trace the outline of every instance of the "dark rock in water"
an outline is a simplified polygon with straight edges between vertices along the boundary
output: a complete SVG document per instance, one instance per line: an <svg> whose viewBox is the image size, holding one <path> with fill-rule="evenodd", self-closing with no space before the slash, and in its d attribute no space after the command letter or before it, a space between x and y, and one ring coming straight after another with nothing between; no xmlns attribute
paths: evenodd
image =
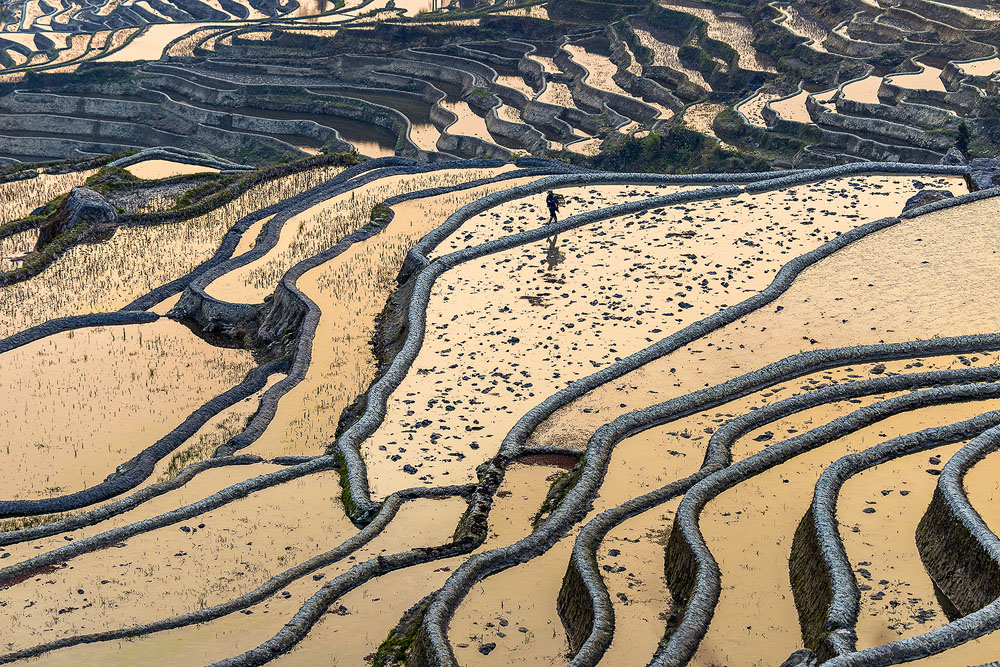
<svg viewBox="0 0 1000 667"><path fill-rule="evenodd" d="M977 158L972 160L969 164L971 172L970 177L973 186L980 190L1000 186L1000 159L996 158Z"/></svg>
<svg viewBox="0 0 1000 667"><path fill-rule="evenodd" d="M91 228L101 226L114 226L118 220L118 212L103 195L96 191L85 187L74 187L66 199L58 208L42 225L35 250L39 250L59 236L81 225Z"/></svg>
<svg viewBox="0 0 1000 667"><path fill-rule="evenodd" d="M810 649L800 649L791 654L779 667L815 667L818 663L816 656Z"/></svg>
<svg viewBox="0 0 1000 667"><path fill-rule="evenodd" d="M957 147L952 147L947 152L940 160L940 165L959 166L964 166L969 164L969 162L961 151Z"/></svg>
<svg viewBox="0 0 1000 667"><path fill-rule="evenodd" d="M944 199L953 198L954 196L950 191L931 189L926 189L913 196L907 200L903 208L903 212L930 204Z"/></svg>

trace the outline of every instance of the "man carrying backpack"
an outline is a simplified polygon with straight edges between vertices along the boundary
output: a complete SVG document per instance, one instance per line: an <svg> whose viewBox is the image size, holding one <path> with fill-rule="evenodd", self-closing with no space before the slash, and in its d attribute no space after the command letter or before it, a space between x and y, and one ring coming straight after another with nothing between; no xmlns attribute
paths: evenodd
<svg viewBox="0 0 1000 667"><path fill-rule="evenodd" d="M560 204L560 197L551 190L547 193L546 204L550 212L549 223L557 222L557 214Z"/></svg>

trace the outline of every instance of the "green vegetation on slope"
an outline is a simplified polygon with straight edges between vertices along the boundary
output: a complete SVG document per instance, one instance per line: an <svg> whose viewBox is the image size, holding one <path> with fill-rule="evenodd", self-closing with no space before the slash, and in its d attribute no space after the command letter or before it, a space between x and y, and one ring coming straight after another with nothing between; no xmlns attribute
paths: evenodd
<svg viewBox="0 0 1000 667"><path fill-rule="evenodd" d="M684 127L674 126L663 132L653 132L642 138L629 137L613 138L606 143L600 153L589 160L589 166L610 171L664 173L729 172L768 171L769 166L766 160L737 151L722 148L716 141L704 135Z"/></svg>

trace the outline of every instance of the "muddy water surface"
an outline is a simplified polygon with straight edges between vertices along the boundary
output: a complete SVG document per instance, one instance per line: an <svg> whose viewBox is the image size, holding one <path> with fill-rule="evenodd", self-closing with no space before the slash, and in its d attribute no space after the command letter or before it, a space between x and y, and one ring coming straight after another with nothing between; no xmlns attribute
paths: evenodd
<svg viewBox="0 0 1000 667"><path fill-rule="evenodd" d="M67 192L76 186L82 185L96 171L87 170L60 175L40 174L34 178L0 184L0 202L3 206L0 210L0 224L12 221L29 215L34 209L45 204L60 194Z"/></svg>
<svg viewBox="0 0 1000 667"><path fill-rule="evenodd" d="M533 443L561 443L580 438L627 408L634 409L723 380L801 350L996 330L995 316L985 304L990 301L985 287L970 278L955 277L970 259L946 240L952 232L976 239L977 246L992 247L994 231L988 224L988 204L970 205L908 221L851 246L805 272L784 296L767 308L600 389L562 411L540 429ZM794 650L798 641L793 607L786 605L784 613L788 618L767 626L792 628L783 647ZM773 484L763 484L761 493L781 493L778 504L796 495L784 493L783 474L791 468L784 466L774 472ZM725 520L731 520L761 495L733 490L734 509ZM720 639L714 644L704 643L706 660L717 660L726 653L726 640ZM747 640L745 624L723 633L735 648ZM929 598L917 594L918 601L904 613L923 618ZM748 560L738 553L729 571L743 576ZM946 410L929 425L962 418L963 413ZM967 355L964 363L992 363L995 355ZM971 261L988 265L994 258L986 249ZM737 586L730 589L724 578L724 594L739 602ZM776 631L757 628L777 647ZM911 551L903 551L903 562L916 569ZM746 546L750 555L774 543ZM748 444L759 449L759 433L751 435ZM874 617L884 630L895 621ZM773 657L783 660L789 653L775 650ZM777 516L773 501L766 516ZM922 512L927 500L914 500ZM717 619L740 617L722 612ZM910 369L927 367L927 359ZM788 519L793 524L801 518L801 513ZM853 374L865 378L866 372L857 370ZM934 231L948 226L949 234ZM754 529L739 534L755 536ZM851 562L866 561L862 555ZM959 367L954 360L946 365ZM879 492L892 486L889 482Z"/></svg>
<svg viewBox="0 0 1000 667"><path fill-rule="evenodd" d="M653 655L666 627L665 613L670 608L672 600L663 572L663 551L679 498L628 521L611 531L598 550L597 559L614 607L616 627L627 628L627 632L616 632L611 644L600 665L608 665L641 664Z"/></svg>
<svg viewBox="0 0 1000 667"><path fill-rule="evenodd" d="M407 16L414 16L423 12L428 12L439 8L450 3L440 0L396 0L395 7L398 9L404 9Z"/></svg>
<svg viewBox="0 0 1000 667"><path fill-rule="evenodd" d="M669 503L637 516L611 531L597 552L604 579L611 593L617 622L628 621L629 632L616 637L602 664L640 664L653 654L666 626L666 615L671 608L671 597L663 576L663 547L672 527L673 505ZM625 440L616 447L612 468L617 464L619 453L635 446L635 439L644 443L635 459L644 470L662 458L681 456L693 457L689 465L700 465L710 435L728 420L764 406L776 400L832 383L872 377L872 365L859 365L821 372L744 397L695 416L684 418ZM745 458L761 448L761 442L755 438L767 438L765 444L790 432L810 428L840 412L854 410L861 405L845 403L832 406L828 411L804 413L796 417L801 423L789 423L780 432L774 425L759 429L736 443L735 459ZM947 357L924 362L916 361L893 362L878 371L886 374L962 366L958 359ZM729 613L748 614L747 607L754 603L753 594L744 587L724 584L723 600ZM631 491L636 494L664 485L688 473L679 468L673 476L660 474L658 465L646 479L647 487ZM725 554L743 547L747 539L766 542L767 534L759 538L736 534L718 538ZM734 555L735 564L729 569L742 579L748 578L741 572L754 569L745 563L746 555L741 552ZM610 474L601 490L602 495L615 485L615 476ZM740 505L728 515L737 518L747 509ZM996 362L995 356L975 360L981 364ZM791 631L787 644L795 644L797 632ZM585 431L573 436L581 441L588 437ZM788 646L779 642L776 656ZM742 502L744 496L734 496L733 502ZM765 579L771 574L765 571L761 575Z"/></svg>
<svg viewBox="0 0 1000 667"><path fill-rule="evenodd" d="M620 414L732 378L794 353L810 349L994 330L997 325L985 311L959 317L966 304L982 303L984 288L977 283L966 297L961 278L951 282L958 252L946 242L950 218L958 231L989 245L995 232L984 224L989 204L979 203L907 221L855 243L804 272L776 303L578 399L558 412L537 430L533 442L539 445L568 431L593 430ZM820 183L766 195L764 200L746 203L771 212L777 230L812 229L808 236L788 230L799 240L791 245L783 240L775 268L823 241L830 233L899 212L917 183L961 192L959 180L885 176L877 176ZM761 275L766 265L749 268L746 275L729 277L691 303L694 307L674 316L675 330L716 310L722 304L731 305L760 290L773 279L774 271ZM713 266L685 265L685 279L695 286L720 271ZM767 246L779 249L774 235ZM937 291L939 273L942 277L941 293ZM726 217L736 217L730 205Z"/></svg>
<svg viewBox="0 0 1000 667"><path fill-rule="evenodd" d="M930 90L944 92L946 91L944 84L940 77L942 71L941 69L921 64L922 71L918 73L908 74L899 74L886 77L885 80L888 82L904 88L922 90Z"/></svg>
<svg viewBox="0 0 1000 667"><path fill-rule="evenodd" d="M604 140L597 138L569 143L563 146L566 150L583 155L590 156L598 155Z"/></svg>
<svg viewBox="0 0 1000 667"><path fill-rule="evenodd" d="M1000 529L1000 482L997 475L997 466L1000 461L1000 453L992 453L972 467L967 473L964 479L964 488L970 503L991 530L996 534Z"/></svg>
<svg viewBox="0 0 1000 667"><path fill-rule="evenodd" d="M109 626L134 625L213 605L248 592L271 576L332 547L356 532L339 502L339 482L336 472L326 472L302 478L251 495L185 522L131 538L124 545L83 555L70 560L70 566L48 576L45 582L27 588L21 584L3 591L9 603L23 609L27 593L36 603L21 618L13 617L11 626L33 629L36 634L62 608L77 606L71 623L60 623L63 632L90 632ZM22 644L7 632L4 643Z"/></svg>
<svg viewBox="0 0 1000 667"><path fill-rule="evenodd" d="M706 102L690 106L685 111L682 119L684 124L689 128L695 131L717 138L712 126L715 118L720 113L725 110L725 106L723 105Z"/></svg>
<svg viewBox="0 0 1000 667"><path fill-rule="evenodd" d="M827 52L823 44L829 33L827 29L804 13L793 3L785 5L773 5L786 17L780 24L796 35L812 40L807 43L808 47L819 52Z"/></svg>
<svg viewBox="0 0 1000 667"><path fill-rule="evenodd" d="M465 664L564 664L569 644L555 607L572 546L582 522L543 556L489 578L473 590L459 608L448 634L460 651L459 658ZM660 507L655 517L643 516L616 531L610 547L601 549L598 560L614 602L618 627L629 627L628 642L613 645L603 664L639 664L651 655L663 630L660 622L638 627L644 619L656 619L669 599L662 576L662 548L657 540L663 531L663 516L672 516L673 503ZM587 518L696 470L702 460L703 438L690 437L687 421L673 426L678 430L652 429L620 443L616 448L601 490ZM475 655L481 645L492 642L498 645L487 659Z"/></svg>
<svg viewBox="0 0 1000 667"><path fill-rule="evenodd" d="M666 67L682 73L694 84L706 90L711 91L711 87L704 79L700 71L693 69L682 63L679 57L679 46L659 39L650 32L647 24L639 19L631 18L631 22L635 33L640 43L653 52L653 65Z"/></svg>
<svg viewBox="0 0 1000 667"><path fill-rule="evenodd" d="M536 98L538 102L571 108L575 108L575 104L569 87L565 84L552 81L547 81L544 89Z"/></svg>
<svg viewBox="0 0 1000 667"><path fill-rule="evenodd" d="M490 143L496 143L486 126L485 119L479 115L465 101L457 101L441 100L441 106L455 114L459 119L445 130L452 134L458 135L471 136Z"/></svg>
<svg viewBox="0 0 1000 667"><path fill-rule="evenodd" d="M964 443L937 448L898 459L872 468L854 477L845 484L838 500L838 516L841 535L861 590L861 609L857 629L859 649L880 645L902 638L916 636L947 624L949 620L940 604L932 582L924 567L915 543L916 528L931 501L941 467ZM940 409L937 418L940 425L998 408L999 403L992 400L979 403Z"/></svg>
<svg viewBox="0 0 1000 667"><path fill-rule="evenodd" d="M265 226L272 220L274 216L268 216L254 223L243 234L232 256L236 257L245 253L253 249L256 245L257 241Z"/></svg>
<svg viewBox="0 0 1000 667"><path fill-rule="evenodd" d="M778 113L780 117L786 120L804 123L811 123L812 121L806 107L806 100L810 94L804 90L793 97L779 101L775 101L771 103L771 108Z"/></svg>
<svg viewBox="0 0 1000 667"><path fill-rule="evenodd" d="M166 23L148 26L145 31L123 48L100 59L101 62L125 62L145 60L157 60L161 58L164 50L170 42L190 32L210 26L219 25L215 23ZM235 22L227 25L236 26L244 24Z"/></svg>
<svg viewBox="0 0 1000 667"><path fill-rule="evenodd" d="M526 95L531 100L536 92L528 85L523 77L519 76L512 76L500 75L497 79L497 83L518 90Z"/></svg>
<svg viewBox="0 0 1000 667"><path fill-rule="evenodd" d="M752 45L754 38L754 31L748 20L742 16L729 14L684 0L660 0L660 4L671 9L691 14L703 20L707 25L707 33L710 38L724 42L736 50L739 56L739 66L744 69L771 72L775 71L773 64L767 55L759 53Z"/></svg>
<svg viewBox="0 0 1000 667"><path fill-rule="evenodd" d="M12 235L0 240L0 271L10 271L21 267L27 257L34 249L40 233L36 228Z"/></svg>
<svg viewBox="0 0 1000 667"><path fill-rule="evenodd" d="M286 271L297 263L333 246L343 238L369 222L372 210L377 205L394 196L422 189L445 186L498 174L507 170L502 168L487 170L444 170L428 174L393 176L377 180L322 202L294 216L283 224L277 244L263 257L218 278L205 289L207 293L217 298L233 302L248 303L260 303L272 292Z"/></svg>
<svg viewBox="0 0 1000 667"><path fill-rule="evenodd" d="M244 429L248 418L256 412L263 390L239 402L212 418L185 443L172 454L157 463L151 476L129 493L134 494L145 487L175 477L187 464L210 457L217 447ZM85 528L71 533L70 539L75 539L108 529L114 525L125 525L186 504L198 498L185 499L179 498L174 505L163 505L156 501L143 503L138 509L105 521L92 528ZM0 531L13 531L54 522L75 514L79 514L117 502L115 498L74 512L23 517L0 520ZM39 549L49 549L65 544L65 537L61 535L1 548L21 559L37 553ZM207 495L247 477L255 476L260 468L256 466L245 466L242 472L231 473L219 486L202 495ZM281 376L276 374L271 377L267 387L277 381ZM189 482L183 489L189 490L197 486Z"/></svg>
<svg viewBox="0 0 1000 667"><path fill-rule="evenodd" d="M7 472L13 476L4 487L7 499L38 498L77 491L101 482L107 474L167 433L210 398L237 384L256 365L248 351L213 348L194 336L186 327L166 319L149 324L77 330L55 335L11 351L0 358L5 371L0 395L4 396L2 421L7 435Z"/></svg>
<svg viewBox="0 0 1000 667"><path fill-rule="evenodd" d="M96 525L63 533L53 536L2 547L2 551L11 554L10 560L5 560L5 566L63 546L68 542L90 537L113 528L129 525L176 509L197 501L248 478L282 469L274 464L261 463L244 466L227 466L210 469L199 473L195 478L179 488L164 494ZM30 519L5 520L4 527L18 529L17 522L28 523ZM158 471L167 472L165 461L158 463ZM159 481L163 475L153 474L151 481Z"/></svg>
<svg viewBox="0 0 1000 667"><path fill-rule="evenodd" d="M754 655L754 665L774 665L802 646L798 618L789 581L787 564L795 530L808 508L816 481L825 469L839 457L871 447L887 439L940 424L956 422L995 408L997 401L930 408L893 417L816 450L799 455L726 491L706 506L699 526L722 572L722 594L708 632L692 664L703 666L733 663L739 656ZM865 638L858 647L872 646L873 626L880 627L883 635L887 625L905 624L911 627L943 616L932 594L924 595L931 587L916 552L912 535L930 497L919 493L922 480L914 476L894 476L892 464L884 468L878 467L848 482L842 493L838 514L848 553L860 581L891 592L880 606L869 599L876 591L864 591L859 631ZM771 444L813 428L885 397L875 396L813 408L746 434L735 447L742 458ZM901 515L884 519L895 527L883 534L874 526L855 534L850 528L873 499L870 492L900 489L915 493ZM879 580L893 581L879 587Z"/></svg>
<svg viewBox="0 0 1000 667"><path fill-rule="evenodd" d="M178 57L193 57L195 48L213 36L217 36L223 33L225 29L210 29L196 30L183 38L175 42L164 51L164 55Z"/></svg>
<svg viewBox="0 0 1000 667"><path fill-rule="evenodd" d="M218 173L218 169L168 160L147 160L130 166L125 169L138 178L150 180L168 178L174 176L198 173Z"/></svg>
<svg viewBox="0 0 1000 667"><path fill-rule="evenodd" d="M767 127L767 123L761 113L765 105L770 101L780 96L779 93L759 93L750 98L736 107L747 119L751 124L763 127Z"/></svg>
<svg viewBox="0 0 1000 667"><path fill-rule="evenodd" d="M1000 70L1000 58L993 58L985 60L981 60L968 63L959 64L958 67L963 73L971 75L986 76Z"/></svg>
<svg viewBox="0 0 1000 667"><path fill-rule="evenodd" d="M601 90L629 98L636 99L633 95L619 86L613 78L618 71L618 67L605 56L587 51L581 47L573 45L567 45L563 48L570 54L573 60L587 69L589 73L585 79L586 83ZM668 119L674 115L672 111L661 105L654 102L638 99L641 102L655 108L660 112L659 119Z"/></svg>
<svg viewBox="0 0 1000 667"><path fill-rule="evenodd" d="M550 218L545 202L546 193L539 193L506 202L471 218L439 244L430 256L434 258L462 249L482 244L488 241L543 226ZM555 192L564 198L557 214L560 220L588 210L602 208L627 201L666 195L701 186L665 185L591 185L554 188Z"/></svg>
<svg viewBox="0 0 1000 667"><path fill-rule="evenodd" d="M877 104L879 103L878 90L882 82L882 77L870 75L863 79L844 85L842 89L842 93L847 99L859 102Z"/></svg>

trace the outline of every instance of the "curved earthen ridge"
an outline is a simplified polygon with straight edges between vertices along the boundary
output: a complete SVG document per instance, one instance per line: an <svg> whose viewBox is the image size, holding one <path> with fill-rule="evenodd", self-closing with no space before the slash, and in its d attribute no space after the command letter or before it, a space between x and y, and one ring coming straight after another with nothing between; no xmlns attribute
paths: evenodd
<svg viewBox="0 0 1000 667"><path fill-rule="evenodd" d="M265 430L276 412L279 400L304 377L311 359L311 351L320 315L319 307L296 287L295 281L307 271L329 261L352 246L378 233L392 221L389 216L377 224L359 220L357 230L332 248L300 262L290 268L283 277L276 297L272 300L282 321L290 317L299 329L288 374L265 393L259 410L243 432L231 439L217 450L216 456L227 456L253 443ZM412 164L406 167L390 168L352 177L343 187L317 193L296 209L285 211L270 221L264 238L253 250L233 260L217 272L204 276L184 294L175 311L175 316L195 318L203 326L216 325L220 319L228 322L230 326L256 318L261 320L264 326L279 328L270 318L270 312L258 312L251 306L223 304L204 293L204 287L215 277L264 255L277 241L281 225L296 213L337 194L389 175L429 172L434 168ZM482 184L474 181L464 185L420 191L391 200L387 204L436 195ZM440 168L481 168L500 164L484 160L444 164ZM529 175L549 172L528 169L522 174L505 175L486 181L499 182L516 175ZM282 323L281 330L288 328Z"/></svg>
<svg viewBox="0 0 1000 667"><path fill-rule="evenodd" d="M958 580L952 576L950 583L941 566L954 567L958 558L967 566L970 562L981 568L987 582L994 582L998 561L998 540L971 506L961 485L961 478L976 461L998 447L1000 428L993 426L977 435L951 459L942 471L942 477L947 470L948 479L938 484L932 503L919 526L917 544L931 577L945 586L950 584L951 596L960 603L970 595L985 599L997 590L993 585L957 586ZM881 646L836 655L823 664L834 666L894 665L930 656L981 637L999 628L997 613L1000 603L997 599L988 599L980 607L961 610L966 614L942 627L914 637L894 641ZM989 417L983 414L972 431L988 425ZM935 535L933 547L928 541L929 532L937 528L943 531ZM945 555L941 546L961 549ZM953 503L948 511L942 509L943 503Z"/></svg>
<svg viewBox="0 0 1000 667"><path fill-rule="evenodd" d="M971 6L914 0L888 7L863 3L827 11L808 5L786 13L783 3L761 2L741 9L615 2L600 10L574 1L436 8L379 10L366 0L334 8L268 0L151 0L145 4L86 6L72 2L64 9L17 0L2 18L7 36L0 45L0 64L13 94L0 96L6 117L0 120L0 160L26 160L151 148L160 143L235 159L242 143L265 162L319 150L372 149L353 132L303 118L274 116L274 111L313 114L333 99L318 87L364 90L356 95L338 94L331 117L367 124L370 132L393 135L377 149L429 161L488 156L508 158L517 151L582 158L597 144L611 145L639 131L670 131L660 110L683 116L710 91L722 104L736 104L757 89L826 91L871 65L897 75L932 62L940 68L944 91L883 85L875 102L860 107L840 97L832 111L812 105L809 122L779 120L769 130L791 140L781 163L809 167L863 160L937 161L957 136L957 118L982 127L985 98L996 91L995 71L964 72L960 67L996 56L997 16ZM112 80L135 61L145 74L161 72L161 80L139 79L126 96L112 85L90 81L67 92L82 108L23 108L15 97L51 94L75 73ZM614 86L593 85L594 75L565 50L566 43L595 47ZM722 140L751 153L768 154L770 140L744 125ZM925 117L952 114L947 124L909 126L893 120L899 110L919 111ZM402 98L416 94L431 106L430 122L413 123ZM377 90L397 92L398 103L368 102L365 94ZM568 99L542 101L538 98L553 84L567 87ZM739 24L747 31L746 45L725 34L723 26ZM404 33L430 27L441 32L409 41ZM180 100L184 92L200 95L201 109ZM433 126L426 138L414 139L416 126ZM458 117L471 120L477 129L459 128ZM42 87L25 74L50 77ZM156 34L163 28L178 29L162 40ZM434 81L461 88L446 93ZM453 101L469 106L456 112L448 108ZM269 86L277 95L256 95ZM644 26L639 39L632 24Z"/></svg>
<svg viewBox="0 0 1000 667"><path fill-rule="evenodd" d="M122 168L136 164L146 160L163 159L190 165L201 166L217 169L224 172L229 171L239 172L254 170L252 166L239 164L217 158L208 154L173 148L149 148L109 162L107 166Z"/></svg>
<svg viewBox="0 0 1000 667"><path fill-rule="evenodd" d="M817 484L812 505L802 523L814 526L816 543L825 565L832 592L822 633L824 639L819 652L840 655L856 651L851 631L857 621L860 594L852 570L847 562L836 529L836 502L840 488L851 476L891 459L976 436L996 426L997 413L993 412L951 426L934 428L890 440L861 452L840 459L825 471ZM979 398L990 398L992 387L973 387L964 392L958 387L954 388L953 395L975 395Z"/></svg>
<svg viewBox="0 0 1000 667"><path fill-rule="evenodd" d="M401 158L384 158L349 169L327 183L298 196L249 215L235 224L214 257L187 276L157 290L119 312L70 317L45 323L0 341L0 351L8 351L57 333L85 327L154 322L159 316L138 309L145 303L155 304L184 282L195 282L194 291L204 301L216 301L204 294L202 286L219 276L266 254L277 241L282 225L292 216L336 195L387 176L431 171L436 168L476 168L501 166L500 162L480 161L446 163L432 167ZM97 503L132 489L148 477L156 463L183 443L210 419L232 405L262 389L270 375L286 371L287 376L265 392L257 412L242 433L219 449L216 456L224 458L249 445L264 431L276 409L278 400L300 380L308 365L315 320L310 328L307 314L293 363L281 359L264 365L249 375L243 383L210 401L164 438L147 448L134 459L123 464L103 483L75 494L38 500L0 502L0 516L24 516L68 511ZM312 305L313 320L318 319L318 309L294 287L295 279L310 268L322 264L357 242L374 234L391 222L391 216L379 226L373 227L359 223L359 230L333 248L293 266L284 279L285 288L298 295L306 308ZM390 200L389 204L456 191L520 176L543 175L562 168L552 163L549 168L537 167L483 181L474 181L450 188L439 188L412 193ZM231 254L242 233L258 220L273 214L281 211L269 224L264 235L253 250L227 262L226 255ZM177 313L185 313L183 301Z"/></svg>
<svg viewBox="0 0 1000 667"><path fill-rule="evenodd" d="M293 215L337 194L389 175L431 171L431 167L403 159L389 158L347 170L327 183L290 200L251 214L234 225L215 257L202 265L188 276L155 291L119 312L68 317L42 324L0 341L0 350L5 352L60 332L88 327L154 322L159 316L140 310L144 303L156 304L182 283L199 279L205 285L217 276L264 255L276 243L282 224ZM279 398L295 384L296 372L301 375L308 364L308 355L296 365L283 359L265 364L249 375L244 382L208 402L169 434L146 449L134 459L123 464L104 483L70 495L37 500L0 502L0 513L4 516L22 516L63 512L93 504L130 490L148 477L157 461L177 448L210 419L232 405L263 388L268 378L276 372L288 372L288 376L266 392L254 418L239 437L220 450L218 456L227 457L235 450L250 444L266 427ZM266 235L254 249L214 272L210 270L232 252L242 233L254 222L273 214L277 210L282 211L268 227ZM293 276L328 260L355 242L377 232L377 228L350 236L334 249L301 263L288 272ZM478 168L502 164L484 161L445 164L438 168ZM398 200L441 194L441 188L404 196ZM528 169L524 175L551 173L543 169ZM299 345L311 345L311 339L304 335ZM454 190L480 185L474 182L458 186ZM294 278L287 278L290 286L294 290Z"/></svg>
<svg viewBox="0 0 1000 667"><path fill-rule="evenodd" d="M325 164L352 164L357 161L348 156L333 155L306 159L296 163L248 173L243 170L230 170L236 180L222 181L213 193L187 206L142 214L117 216L95 226L78 226L55 237L33 255L30 264L0 274L0 284L7 285L25 281L44 271L70 249L126 226L149 226L183 221L209 212L231 202L256 185ZM0 239L25 231L39 228L53 215L59 215L59 209L49 208L8 223L0 228ZM161 287L132 304L125 306L125 310L144 309L177 292L184 286L188 276ZM205 270L224 259L225 248L221 248L214 256L195 269L193 273ZM206 161L195 156L180 154L175 162ZM234 247L243 231L236 228L232 242ZM245 223L248 228L258 218L248 216ZM92 164L96 167L105 166L106 159ZM279 203L267 209L282 208ZM157 301L147 301L158 296Z"/></svg>

